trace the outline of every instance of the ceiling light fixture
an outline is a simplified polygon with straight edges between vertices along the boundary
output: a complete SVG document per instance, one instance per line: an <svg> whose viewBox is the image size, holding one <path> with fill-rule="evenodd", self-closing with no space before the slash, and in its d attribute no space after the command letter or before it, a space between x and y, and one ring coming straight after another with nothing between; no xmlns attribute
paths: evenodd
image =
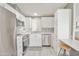
<svg viewBox="0 0 79 59"><path fill-rule="evenodd" d="M38 16L38 14L36 13L34 13L34 16Z"/></svg>

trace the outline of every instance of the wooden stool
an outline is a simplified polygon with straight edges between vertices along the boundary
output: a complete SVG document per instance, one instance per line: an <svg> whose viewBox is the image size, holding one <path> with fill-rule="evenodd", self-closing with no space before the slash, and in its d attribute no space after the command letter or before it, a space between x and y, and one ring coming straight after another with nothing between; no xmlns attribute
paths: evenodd
<svg viewBox="0 0 79 59"><path fill-rule="evenodd" d="M61 44L59 45L60 51L59 49L58 56L59 56L62 49L64 50L64 54L68 55L67 56L71 55L69 53L71 49L72 48L65 44Z"/></svg>

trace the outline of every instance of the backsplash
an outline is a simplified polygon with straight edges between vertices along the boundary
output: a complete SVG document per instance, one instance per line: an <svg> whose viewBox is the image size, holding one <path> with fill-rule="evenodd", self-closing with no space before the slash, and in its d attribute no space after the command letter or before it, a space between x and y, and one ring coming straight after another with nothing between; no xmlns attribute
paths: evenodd
<svg viewBox="0 0 79 59"><path fill-rule="evenodd" d="M42 32L54 32L54 28L42 28Z"/></svg>

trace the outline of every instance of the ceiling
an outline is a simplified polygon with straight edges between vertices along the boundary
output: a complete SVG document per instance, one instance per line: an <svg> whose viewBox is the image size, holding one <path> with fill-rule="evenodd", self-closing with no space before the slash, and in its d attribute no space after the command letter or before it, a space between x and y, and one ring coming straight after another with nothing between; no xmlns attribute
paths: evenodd
<svg viewBox="0 0 79 59"><path fill-rule="evenodd" d="M16 5L25 16L34 16L34 12L35 13L39 14L36 16L53 16L57 9L62 8L63 8L68 4L66 3L17 3Z"/></svg>

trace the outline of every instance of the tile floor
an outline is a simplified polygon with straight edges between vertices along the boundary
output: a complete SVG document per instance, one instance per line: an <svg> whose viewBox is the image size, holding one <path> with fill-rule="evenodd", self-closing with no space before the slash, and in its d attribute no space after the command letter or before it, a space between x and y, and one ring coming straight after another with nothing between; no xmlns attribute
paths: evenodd
<svg viewBox="0 0 79 59"><path fill-rule="evenodd" d="M54 48L48 47L44 47L40 48L27 48L24 54L24 56L56 56L56 54L54 50L52 49Z"/></svg>

